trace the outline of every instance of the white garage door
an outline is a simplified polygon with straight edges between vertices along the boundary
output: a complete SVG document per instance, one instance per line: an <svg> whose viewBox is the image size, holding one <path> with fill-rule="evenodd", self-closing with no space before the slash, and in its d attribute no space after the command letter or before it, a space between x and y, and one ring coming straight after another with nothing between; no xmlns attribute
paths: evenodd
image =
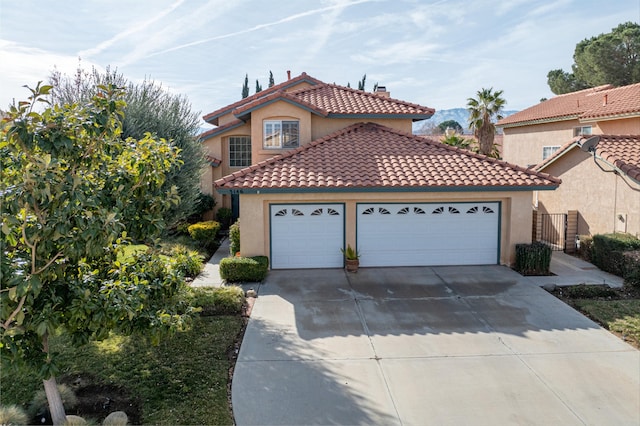
<svg viewBox="0 0 640 426"><path fill-rule="evenodd" d="M275 269L322 268L343 267L343 257L340 250L344 245L344 204L271 204L270 209L271 255L271 266Z"/></svg>
<svg viewBox="0 0 640 426"><path fill-rule="evenodd" d="M357 244L361 255L360 266L415 266L497 264L499 259L499 226L500 206L497 201L487 203L430 203L408 204L357 204Z"/></svg>

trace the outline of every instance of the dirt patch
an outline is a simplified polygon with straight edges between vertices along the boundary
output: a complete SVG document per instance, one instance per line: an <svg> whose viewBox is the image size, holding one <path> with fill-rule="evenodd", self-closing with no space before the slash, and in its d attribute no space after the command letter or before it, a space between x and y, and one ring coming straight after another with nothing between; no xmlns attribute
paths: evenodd
<svg viewBox="0 0 640 426"><path fill-rule="evenodd" d="M66 414L81 416L87 420L91 420L100 423L106 416L115 411L122 411L126 413L128 417L128 424L138 425L142 423L142 417L141 404L139 400L132 396L130 392L121 387L109 384L101 383L94 377L90 375L84 374L80 375L66 376L61 378L59 382L70 386L74 391L78 402L76 406L72 409L67 410Z"/></svg>
<svg viewBox="0 0 640 426"><path fill-rule="evenodd" d="M620 288L613 288L606 285L595 285L581 284L570 286L559 286L552 290L548 289L549 292L566 303L573 306L572 301L578 299L614 300L640 299L640 288L627 286Z"/></svg>

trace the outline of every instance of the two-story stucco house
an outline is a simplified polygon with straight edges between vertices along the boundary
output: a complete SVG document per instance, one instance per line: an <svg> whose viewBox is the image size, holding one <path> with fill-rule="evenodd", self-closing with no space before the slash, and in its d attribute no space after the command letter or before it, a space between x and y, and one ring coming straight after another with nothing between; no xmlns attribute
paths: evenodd
<svg viewBox="0 0 640 426"><path fill-rule="evenodd" d="M534 206L540 215L572 213L566 240L569 252L575 245L575 235L590 235L615 232L624 232L640 236L640 122L640 83L621 87L606 85L557 96L498 121L498 126L504 129L503 157L506 161L549 173L561 179L563 183L558 190L534 193ZM581 149L582 145L588 138L598 136L590 151ZM544 234L543 224L538 223L538 234ZM543 220L542 216L538 216L538 222Z"/></svg>
<svg viewBox="0 0 640 426"><path fill-rule="evenodd" d="M560 181L547 175L445 145L437 141L411 135L412 121L430 118L434 109L391 98L386 90L370 93L323 82L304 74L204 116L206 120L217 127L203 134L203 142L212 165L203 177L202 188L214 193L219 205L238 209L241 226L241 251L243 256L268 255L273 268L331 268L345 265L341 250L349 245L359 250L361 266L394 266L472 264L510 264L514 261L515 244L531 242L531 199L533 190L554 190Z"/></svg>
<svg viewBox="0 0 640 426"><path fill-rule="evenodd" d="M508 162L528 167L541 163L568 142L577 137L602 134L615 135L640 135L640 83L621 87L605 85L557 96L502 119L497 124L504 132L502 158Z"/></svg>

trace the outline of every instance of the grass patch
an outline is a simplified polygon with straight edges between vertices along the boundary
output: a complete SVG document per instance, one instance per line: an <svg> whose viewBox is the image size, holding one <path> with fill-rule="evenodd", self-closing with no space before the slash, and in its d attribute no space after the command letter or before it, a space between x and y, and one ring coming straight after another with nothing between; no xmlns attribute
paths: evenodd
<svg viewBox="0 0 640 426"><path fill-rule="evenodd" d="M127 337L115 335L101 342L94 342L74 349L64 337L52 338L52 351L60 353L60 383L65 377L72 381L74 377L90 377L97 383L117 386L136 398L140 405L142 424L233 424L228 395L229 370L233 365L227 353L232 350L243 327L243 320L239 315L196 318L190 330L178 333L155 346L138 337ZM0 387L0 404L5 405L15 404L25 408L37 391L42 388L42 382L36 379L36 373L26 368L10 368L3 360Z"/></svg>
<svg viewBox="0 0 640 426"><path fill-rule="evenodd" d="M576 299L572 302L576 308L604 327L620 336L624 340L628 342L640 350L640 299L618 300L604 300L582 299Z"/></svg>
<svg viewBox="0 0 640 426"><path fill-rule="evenodd" d="M598 323L640 350L640 288L626 285L621 288L611 288L606 285L591 285L581 284L579 285L558 287L554 289L550 293Z"/></svg>

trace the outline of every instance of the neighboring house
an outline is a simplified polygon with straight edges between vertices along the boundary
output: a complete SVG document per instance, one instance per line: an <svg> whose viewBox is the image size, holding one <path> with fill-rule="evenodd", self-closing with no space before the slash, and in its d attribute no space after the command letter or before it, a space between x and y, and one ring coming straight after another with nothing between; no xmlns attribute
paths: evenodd
<svg viewBox="0 0 640 426"><path fill-rule="evenodd" d="M599 135L599 139L591 139L591 151L582 150L581 146L588 138L579 138L566 144L544 162L534 169L562 178L562 185L555 191L540 192L537 196L538 211L542 214L576 212L577 228L574 233L578 235L590 235L617 232L630 233L640 238L640 135L631 136ZM570 234L567 239L570 246L574 237Z"/></svg>
<svg viewBox="0 0 640 426"><path fill-rule="evenodd" d="M502 157L505 161L527 167L537 165L549 157L562 146L575 137L583 135L611 134L618 135L640 135L640 83L632 85L614 88L610 84L557 96L502 119L496 125L504 130Z"/></svg>
<svg viewBox="0 0 640 426"><path fill-rule="evenodd" d="M203 190L213 186L218 205L239 207L241 226L241 251L244 256L268 255L273 268L317 268L342 267L344 260L340 250L348 245L359 249L361 266L402 266L468 264L513 264L515 256L515 244L531 242L531 201L534 190L554 190L561 182L556 178L452 147L411 134L412 122L431 117L433 109L390 98L388 92L369 93L322 82L304 74L205 116L206 120L220 127L204 133L204 143L213 165L203 179Z"/></svg>

